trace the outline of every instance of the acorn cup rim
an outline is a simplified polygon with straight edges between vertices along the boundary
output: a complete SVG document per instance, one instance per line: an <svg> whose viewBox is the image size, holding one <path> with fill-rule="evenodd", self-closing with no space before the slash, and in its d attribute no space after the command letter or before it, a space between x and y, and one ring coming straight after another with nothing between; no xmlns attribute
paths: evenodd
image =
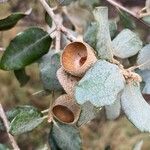
<svg viewBox="0 0 150 150"><path fill-rule="evenodd" d="M88 44L84 42L78 41L74 41L76 42L72 42L65 46L65 47L62 53L61 54L61 60L60 58L61 64L62 66L65 71L73 75L74 76L81 76L77 74L79 73L72 73L79 70L84 70L82 69L86 68L87 64L88 64L87 60L89 60L91 56L92 55L88 55L88 51L90 50L94 53L93 54L95 57L96 59L96 56L94 52L94 49ZM67 65L66 64L68 63L64 63L64 55L69 47L70 46L74 44L81 44L83 46L84 50L85 52L86 50L86 59L84 63L83 63L76 71L74 67L70 68L72 67L66 67Z"/></svg>

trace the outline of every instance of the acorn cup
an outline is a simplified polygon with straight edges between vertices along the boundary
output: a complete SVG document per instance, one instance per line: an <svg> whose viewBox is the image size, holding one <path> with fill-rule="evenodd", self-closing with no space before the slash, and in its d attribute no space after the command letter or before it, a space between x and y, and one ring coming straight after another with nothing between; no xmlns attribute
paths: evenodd
<svg viewBox="0 0 150 150"><path fill-rule="evenodd" d="M73 42L69 44L64 48L61 58L61 60L62 66L64 70L72 75L82 77L86 71L90 68L92 64L94 64L97 60L96 56L95 56L93 48L90 47L87 43L81 42Z"/></svg>
<svg viewBox="0 0 150 150"><path fill-rule="evenodd" d="M74 96L74 92L75 86L81 78L73 76L69 74L61 67L61 69L60 67L57 71L57 77L60 83L67 94L71 96Z"/></svg>
<svg viewBox="0 0 150 150"><path fill-rule="evenodd" d="M77 105L73 98L66 94L65 94L63 95L62 95L56 99L52 106L51 111L52 114L54 118L63 123L68 124L76 124L79 118L80 112L81 110L78 104Z"/></svg>

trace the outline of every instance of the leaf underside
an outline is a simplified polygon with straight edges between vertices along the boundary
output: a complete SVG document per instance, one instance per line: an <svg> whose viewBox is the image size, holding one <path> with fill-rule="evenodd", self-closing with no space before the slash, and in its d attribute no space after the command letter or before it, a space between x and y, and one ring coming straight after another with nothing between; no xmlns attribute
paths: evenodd
<svg viewBox="0 0 150 150"><path fill-rule="evenodd" d="M150 105L146 102L141 93L140 89L140 85L137 83L134 82L127 84L125 87L121 98L121 102L122 108L124 111L129 120L140 130L143 131L150 132Z"/></svg>
<svg viewBox="0 0 150 150"><path fill-rule="evenodd" d="M86 73L84 77L80 80L75 89L75 97L77 101L77 103L81 104L81 105L88 101L92 103L94 106L99 107L107 105L113 104L114 102L117 98L118 93L123 90L124 86L124 78L120 71L120 69L115 65L108 62L104 60L98 60L94 65L94 66L89 69Z"/></svg>

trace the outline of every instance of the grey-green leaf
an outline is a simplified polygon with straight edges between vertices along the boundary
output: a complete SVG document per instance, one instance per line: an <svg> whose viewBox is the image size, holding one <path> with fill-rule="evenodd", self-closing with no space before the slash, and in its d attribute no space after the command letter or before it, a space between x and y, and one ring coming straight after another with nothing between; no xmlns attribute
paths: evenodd
<svg viewBox="0 0 150 150"><path fill-rule="evenodd" d="M27 85L25 84L29 81L30 77L26 74L25 68L18 70L14 70L14 73L16 78L20 84L21 87L25 85Z"/></svg>
<svg viewBox="0 0 150 150"><path fill-rule="evenodd" d="M149 27L150 25L150 16L146 16L141 19L144 21Z"/></svg>
<svg viewBox="0 0 150 150"><path fill-rule="evenodd" d="M111 38L114 38L115 34L116 36L117 30L117 24L115 20L109 20L109 30Z"/></svg>
<svg viewBox="0 0 150 150"><path fill-rule="evenodd" d="M109 28L108 15L108 8L106 7L96 7L93 12L95 19L98 25L97 38L96 36L97 40L96 49L98 53L98 56L102 59L104 59L112 61L113 57L112 45L111 40Z"/></svg>
<svg viewBox="0 0 150 150"><path fill-rule="evenodd" d="M10 150L6 145L2 144L0 144L0 150Z"/></svg>
<svg viewBox="0 0 150 150"><path fill-rule="evenodd" d="M150 44L147 44L147 45L143 47L140 51L138 56L137 63L138 65L142 65L139 67L141 70L150 69L150 58L149 60L150 56Z"/></svg>
<svg viewBox="0 0 150 150"><path fill-rule="evenodd" d="M84 37L83 38L85 42L89 44L89 45L95 49L96 49L96 45L97 41L96 37L97 35L98 26L96 22L92 22L88 27L86 32L84 33Z"/></svg>
<svg viewBox="0 0 150 150"><path fill-rule="evenodd" d="M150 70L138 70L137 74L138 73L142 78L143 83L144 81L144 85L142 89L142 93L146 94L150 94Z"/></svg>
<svg viewBox="0 0 150 150"><path fill-rule="evenodd" d="M94 66L89 69L86 73L84 77L80 80L76 87L75 92L75 97L77 101L77 103L82 104L83 104L88 101L90 101L93 105L97 107L113 104L114 102L117 98L118 93L123 90L124 86L124 78L118 66L110 63L104 60L98 60L94 65Z"/></svg>
<svg viewBox="0 0 150 150"><path fill-rule="evenodd" d="M113 43L113 51L114 55L120 58L124 58L122 59L127 58L133 56L139 52L142 47L142 42L137 34L136 34L130 30L128 29L124 29L124 30L120 32L117 36L117 37L114 38Z"/></svg>
<svg viewBox="0 0 150 150"><path fill-rule="evenodd" d="M141 131L143 131L150 132L150 106L145 100L142 95L140 90L140 86L139 83L134 82L130 82L132 83L127 84L124 89L121 99L121 102L122 108L124 111L124 112L130 121Z"/></svg>
<svg viewBox="0 0 150 150"><path fill-rule="evenodd" d="M24 13L20 12L16 13L13 13L5 18L0 20L0 31L6 30L10 29L16 25L19 20L30 14L32 9L29 9L28 11Z"/></svg>
<svg viewBox="0 0 150 150"><path fill-rule="evenodd" d="M55 90L59 91L62 90L62 87L59 82L56 75L57 70L60 68L60 54L55 52L55 50L50 50L50 52L48 54L44 55L40 61L39 65L40 71L40 75L44 88L44 89L52 91L51 90L57 91Z"/></svg>
<svg viewBox="0 0 150 150"><path fill-rule="evenodd" d="M97 40L97 35L98 29L99 27L97 22L92 22L88 27L85 33L84 34L83 38L85 42L89 44L89 45L95 49L96 49L96 45L98 38ZM111 37L112 39L115 35L117 30L117 25L115 21L113 20L109 20L109 29Z"/></svg>
<svg viewBox="0 0 150 150"><path fill-rule="evenodd" d="M97 108L92 104L88 101L89 102L85 102L82 106L81 104L81 111L80 116L78 120L77 125L77 126L81 127L79 126L83 125L87 123L96 117L97 113L101 110L101 107Z"/></svg>
<svg viewBox="0 0 150 150"><path fill-rule="evenodd" d="M27 29L19 34L12 40L4 53L0 62L0 68L4 70L17 70L21 69L30 64L36 61L45 54L47 53L51 44L52 40L48 33L44 31L40 28L36 27L32 27L32 28Z"/></svg>
<svg viewBox="0 0 150 150"><path fill-rule="evenodd" d="M11 121L10 126L10 133L14 135L16 135L24 133L32 130L40 124L44 119L42 113L35 108L33 107L27 107L22 110L24 111L20 111L19 114L17 114L15 118Z"/></svg>
<svg viewBox="0 0 150 150"><path fill-rule="evenodd" d="M81 150L81 142L79 130L75 127L73 126L67 125L57 122L55 122L52 127L50 132L49 139L49 143L51 148L52 148L51 144L53 144L53 148L54 147L56 148L53 150Z"/></svg>
<svg viewBox="0 0 150 150"><path fill-rule="evenodd" d="M121 94L119 93L117 98L115 102L113 104L106 106L105 107L106 114L106 118L110 120L113 120L119 117L121 109L120 98L121 98Z"/></svg>
<svg viewBox="0 0 150 150"><path fill-rule="evenodd" d="M142 150L143 142L143 140L138 141L135 145L134 144L133 150Z"/></svg>

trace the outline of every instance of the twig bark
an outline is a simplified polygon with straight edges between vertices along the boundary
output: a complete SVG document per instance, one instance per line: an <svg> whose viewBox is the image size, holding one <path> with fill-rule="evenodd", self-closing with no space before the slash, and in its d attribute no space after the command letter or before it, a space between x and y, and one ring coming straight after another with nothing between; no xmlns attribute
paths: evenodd
<svg viewBox="0 0 150 150"><path fill-rule="evenodd" d="M2 106L0 103L0 116L3 122L7 132L9 139L14 150L20 150L20 149L17 144L14 138L9 132L9 121L8 121Z"/></svg>
<svg viewBox="0 0 150 150"><path fill-rule="evenodd" d="M108 2L112 5L115 6L115 7L120 9L126 12L138 20L144 24L149 27L150 25L146 23L139 18L140 16L137 14L124 7L118 3L113 0L105 0Z"/></svg>
<svg viewBox="0 0 150 150"><path fill-rule="evenodd" d="M49 6L45 0L40 0L40 2L43 6L44 8L52 19L56 25L57 30L56 28L56 30L60 31L59 30L63 32L61 33L64 33L70 41L75 41L76 39L68 30L68 29L61 24L60 23L58 19L57 21L57 16L54 14L53 9Z"/></svg>

